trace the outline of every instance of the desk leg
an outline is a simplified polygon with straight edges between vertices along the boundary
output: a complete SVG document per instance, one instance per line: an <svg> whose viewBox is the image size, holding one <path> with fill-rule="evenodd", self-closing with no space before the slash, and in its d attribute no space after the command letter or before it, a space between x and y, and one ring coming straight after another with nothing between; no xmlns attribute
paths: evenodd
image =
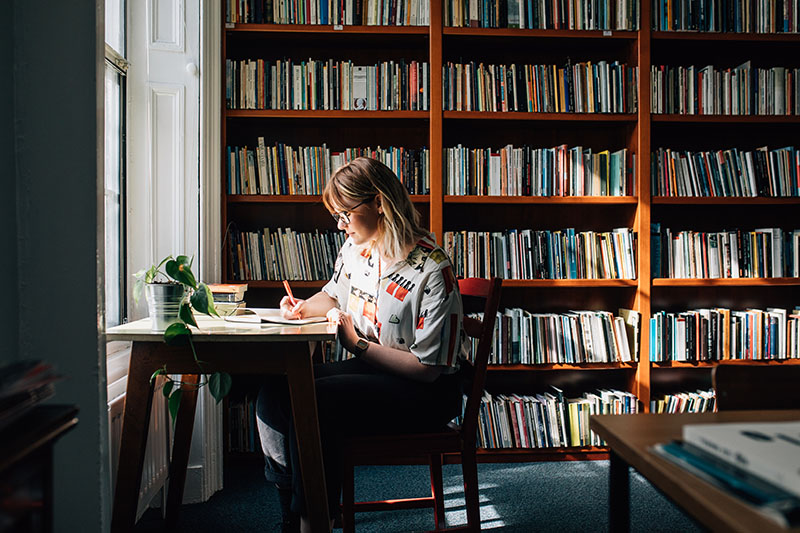
<svg viewBox="0 0 800 533"><path fill-rule="evenodd" d="M330 532L330 526L322 452L320 441L312 363L305 344L301 347L287 347L291 352L287 357L287 375L292 407L292 412L297 439L299 456L309 522L313 532Z"/></svg>
<svg viewBox="0 0 800 533"><path fill-rule="evenodd" d="M150 383L151 367L145 363L150 357L150 347L134 342L130 359L119 458L119 463L114 502L111 528L113 532L126 532L133 528L135 521L151 410L153 387Z"/></svg>
<svg viewBox="0 0 800 533"><path fill-rule="evenodd" d="M610 454L609 487L609 524L611 533L627 533L630 529L630 488L629 465L617 454L611 449Z"/></svg>
<svg viewBox="0 0 800 533"><path fill-rule="evenodd" d="M184 491L186 474L187 470L197 402L199 375L183 375L182 395L176 422L172 456L170 464L169 485L166 508L166 526L171 527L177 524Z"/></svg>

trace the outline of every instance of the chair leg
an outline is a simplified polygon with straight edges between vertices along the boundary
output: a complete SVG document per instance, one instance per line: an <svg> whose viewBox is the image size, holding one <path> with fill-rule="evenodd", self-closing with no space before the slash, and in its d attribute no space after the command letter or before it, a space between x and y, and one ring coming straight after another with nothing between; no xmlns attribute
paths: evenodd
<svg viewBox="0 0 800 533"><path fill-rule="evenodd" d="M431 494L434 499L434 509L435 527L437 530L445 527L444 501L443 494L442 454L430 454L429 461L431 481Z"/></svg>
<svg viewBox="0 0 800 533"><path fill-rule="evenodd" d="M464 482L465 499L468 528L472 531L480 531L480 519L479 496L476 455L474 449L463 451L461 455L462 465L462 471Z"/></svg>
<svg viewBox="0 0 800 533"><path fill-rule="evenodd" d="M342 523L343 533L354 533L355 529L354 521L355 515L354 482L354 463L347 457L345 457L343 466L342 499Z"/></svg>

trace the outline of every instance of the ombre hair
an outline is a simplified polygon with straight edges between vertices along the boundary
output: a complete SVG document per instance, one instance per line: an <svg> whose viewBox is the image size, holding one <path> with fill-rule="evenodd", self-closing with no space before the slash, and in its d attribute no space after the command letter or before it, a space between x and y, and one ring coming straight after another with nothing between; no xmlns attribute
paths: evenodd
<svg viewBox="0 0 800 533"><path fill-rule="evenodd" d="M400 260L419 239L430 234L420 224L420 215L412 203L409 194L392 170L382 163L373 159L360 157L336 170L326 185L322 197L325 207L332 212L346 210L348 205L370 200L380 194L383 215L379 217L377 244L382 254L391 259Z"/></svg>

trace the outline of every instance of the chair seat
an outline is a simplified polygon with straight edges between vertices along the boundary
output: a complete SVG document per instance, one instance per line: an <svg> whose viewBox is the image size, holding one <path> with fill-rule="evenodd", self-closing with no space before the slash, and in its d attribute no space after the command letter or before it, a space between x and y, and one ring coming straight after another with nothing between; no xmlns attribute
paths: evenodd
<svg viewBox="0 0 800 533"><path fill-rule="evenodd" d="M458 430L447 426L441 432L406 434L386 434L354 437L347 440L345 444L345 448L355 464L388 464L396 464L399 459L406 459L422 457L426 458L432 454L453 453L458 453L462 451L463 441Z"/></svg>

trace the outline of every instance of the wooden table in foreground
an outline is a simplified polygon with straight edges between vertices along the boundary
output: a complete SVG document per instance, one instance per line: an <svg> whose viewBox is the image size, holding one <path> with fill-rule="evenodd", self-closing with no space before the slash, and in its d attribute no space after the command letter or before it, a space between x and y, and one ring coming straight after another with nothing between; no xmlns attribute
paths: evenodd
<svg viewBox="0 0 800 533"><path fill-rule="evenodd" d="M287 374L310 525L315 532L329 531L329 517L319 432L310 345L316 342L335 339L336 326L325 323L297 326L234 323L202 316L196 317L200 330L194 330L193 341L198 357L203 363L204 372L211 373L221 371L233 374ZM120 451L119 464L112 519L112 532L128 531L134 526L154 389L149 380L154 371L165 366L169 374L183 374L183 381L192 384L198 381L198 368L189 346L167 346L163 340L163 332L152 332L149 318L110 328L106 334L107 340L132 341ZM185 384L177 417L169 477L170 481L167 499L167 524L175 524L182 499L197 398L196 389Z"/></svg>
<svg viewBox="0 0 800 533"><path fill-rule="evenodd" d="M610 448L609 493L610 531L615 532L629 531L630 509L629 476L628 466L632 466L680 507L700 523L713 531L770 532L796 532L800 529L785 529L756 511L741 500L723 491L651 452L649 447L681 438L684 424L706 423L763 422L800 420L800 410L773 411L730 411L714 413L682 414L648 414L591 416L590 428L599 436L605 440Z"/></svg>

